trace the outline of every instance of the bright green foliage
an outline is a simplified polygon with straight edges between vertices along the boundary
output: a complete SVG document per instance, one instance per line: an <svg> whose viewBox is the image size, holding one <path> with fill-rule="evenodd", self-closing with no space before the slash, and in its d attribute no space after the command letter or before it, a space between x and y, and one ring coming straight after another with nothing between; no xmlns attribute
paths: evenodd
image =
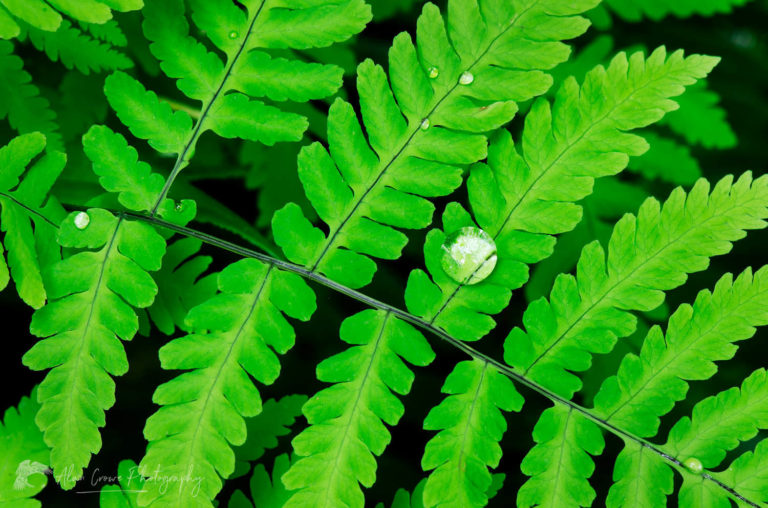
<svg viewBox="0 0 768 508"><path fill-rule="evenodd" d="M271 399L264 404L260 414L246 419L247 437L246 442L235 448L236 462L236 470L229 478L237 477L247 473L250 469L250 463L259 459L267 449L275 448L278 444L278 438L290 434L290 428L301 414L301 408L308 398L303 395L288 395L279 400Z"/></svg>
<svg viewBox="0 0 768 508"><path fill-rule="evenodd" d="M536 445L526 456L521 465L522 471L531 477L518 492L517 505L521 507L544 506L590 506L596 495L587 480L594 470L594 465L589 455L600 455L604 446L604 441L599 427L571 409L560 406L555 406L543 412L535 427L533 434Z"/></svg>
<svg viewBox="0 0 768 508"><path fill-rule="evenodd" d="M110 45L99 41L72 25L69 21L63 20L60 27L54 32L46 31L25 25L19 39L23 41L28 38L37 49L44 52L54 62L59 61L69 69L76 69L84 74L105 70L124 69L134 66L132 61L121 52Z"/></svg>
<svg viewBox="0 0 768 508"><path fill-rule="evenodd" d="M127 45L127 40L125 35L116 21L111 20L102 24L98 24L83 22L78 23L79 27L90 34L95 38L113 46L124 47Z"/></svg>
<svg viewBox="0 0 768 508"><path fill-rule="evenodd" d="M144 308L152 305L158 287L147 272L159 270L165 250L165 241L150 225L117 217L102 209L90 209L84 212L73 212L61 224L58 235L58 244L80 251L52 266L46 285L50 302L33 315L31 332L41 338L23 357L23 363L33 370L51 369L40 386L37 397L42 406L36 418L37 425L45 432L45 441L51 448L51 462L58 482L66 489L72 488L93 454L101 448L99 429L105 422L104 411L114 404L114 382L110 376L123 375L129 367L120 339L131 340L138 330L138 318L133 307ZM137 160L137 154L121 136L104 127L94 126L83 139L85 153L92 158L94 171L105 190L118 193L119 202L133 211L149 211L163 184L162 176L150 172L149 166ZM166 219L186 223L194 214L194 203L182 203L179 211L169 199L159 208Z"/></svg>
<svg viewBox="0 0 768 508"><path fill-rule="evenodd" d="M674 190L663 206L652 197L642 205L636 217L628 214L617 223L608 245L608 255L598 242L589 243L583 250L577 266L576 276L562 275L557 278L549 300L543 298L529 304L522 319L528 331L516 328L511 331L505 343L505 361L523 371L525 375L560 394L569 397L580 388L581 382L572 372L584 371L591 365L591 353L608 353L619 337L626 337L635 330L635 319L627 310L651 311L662 303L665 291L679 286L685 282L687 274L707 269L710 257L727 253L731 247L731 242L743 238L745 230L765 228L763 218L768 217L768 177L754 179L747 172L734 182L732 177L723 178L711 191L708 182L700 179L688 195L680 188Z"/></svg>
<svg viewBox="0 0 768 508"><path fill-rule="evenodd" d="M282 508L291 496L291 492L284 487L280 479L283 474L289 469L291 462L287 454L282 454L275 459L271 477L262 464L256 466L250 481L250 491L253 503L248 499L242 491L237 490L230 499L227 508Z"/></svg>
<svg viewBox="0 0 768 508"><path fill-rule="evenodd" d="M48 149L59 150L63 147L55 120L57 115L51 110L49 101L41 96L38 88L31 83L32 78L23 68L23 60L12 53L14 48L12 43L5 41L0 41L0 97L4 97L0 104L0 119L7 118L12 128L22 134L34 132L41 132L47 136Z"/></svg>
<svg viewBox="0 0 768 508"><path fill-rule="evenodd" d="M559 41L577 36L587 28L586 20L576 15L596 5L594 0L572 2L521 0L471 2L463 0L449 1L447 24L434 4L426 4L418 21L415 46L408 33L400 33L389 51L389 78L381 67L366 59L358 68L357 88L366 138L352 105L338 98L330 109L328 123L328 150L318 142L303 149L299 156L299 175L309 200L330 231L328 235L312 225L293 203L276 212L272 222L275 239L289 259L353 288L362 287L371 281L377 265L368 256L386 259L398 259L408 237L393 228L421 229L431 224L434 207L426 198L449 194L461 184L461 167L486 157L486 140L480 133L500 127L513 118L519 103L546 92L552 79L539 69L550 69L567 58L569 49Z"/></svg>
<svg viewBox="0 0 768 508"><path fill-rule="evenodd" d="M319 392L308 401L302 410L310 425L293 440L294 452L300 457L282 478L287 489L296 491L285 506L293 508L311 506L320 508L341 506L360 507L364 506L364 497L358 483L369 488L376 480L376 461L373 455L382 455L391 437L384 424L396 425L405 410L394 392L403 396L409 393L414 376L403 360L418 366L427 366L434 358L434 353L422 335L410 325L384 311L366 310L343 320L339 337L353 347L321 362L317 367L318 380L335 384Z"/></svg>
<svg viewBox="0 0 768 508"><path fill-rule="evenodd" d="M119 463L118 470L118 485L106 485L102 487L99 499L99 508L138 508L138 491L142 490L146 484L139 472L138 466L132 460L124 460Z"/></svg>
<svg viewBox="0 0 768 508"><path fill-rule="evenodd" d="M499 444L506 429L506 422L501 411L520 411L523 401L510 380L491 366L478 360L459 363L446 380L442 390L448 397L430 411L424 423L424 429L441 431L426 445L421 467L425 470L434 470L430 475L424 488L423 501L425 507L481 507L487 504L492 481L488 468L498 466L502 454Z"/></svg>
<svg viewBox="0 0 768 508"><path fill-rule="evenodd" d="M171 341L159 350L163 369L181 369L189 371L158 387L152 400L163 407L148 419L144 432L149 445L141 464L142 472L148 475L159 469L163 474L181 477L190 474L200 480L164 490L161 483L147 484L147 492L140 494L141 504L149 506L212 506L211 501L221 489L222 481L235 471L235 454L231 447L245 444L247 428L244 418L258 415L262 410L261 397L251 378L266 384L272 384L281 372L277 353L284 354L293 346L295 333L283 314L307 321L315 310L315 295L301 278L247 258L230 265L218 275L219 294L192 309L187 316L187 325L194 333Z"/></svg>
<svg viewBox="0 0 768 508"><path fill-rule="evenodd" d="M759 441L753 452L746 452L733 461L725 471L712 474L716 479L732 487L738 492L750 499L764 503L768 503L768 466L768 439Z"/></svg>
<svg viewBox="0 0 768 508"><path fill-rule="evenodd" d="M149 315L157 328L167 335L172 335L176 328L186 331L190 331L185 323L185 318L190 309L213 296L216 291L216 276L212 274L202 276L212 262L212 258L208 256L196 256L202 245L200 241L192 238L185 238L176 241L168 246L161 269L155 274L154 278L158 288L158 296L148 310Z"/></svg>
<svg viewBox="0 0 768 508"><path fill-rule="evenodd" d="M625 447L618 455L613 475L614 483L609 492L606 502L608 508L617 508L625 506L627 498L632 500L638 508L653 508L666 505L668 495L672 493L674 477L672 469L655 453L635 442L625 441Z"/></svg>
<svg viewBox="0 0 768 508"><path fill-rule="evenodd" d="M404 489L398 489L390 506L390 508L424 508L423 499L423 493L426 483L426 479L424 479L415 487L412 494ZM375 508L385 508L384 503L378 503Z"/></svg>
<svg viewBox="0 0 768 508"><path fill-rule="evenodd" d="M457 228L473 225L467 213L453 210L443 218L444 233L438 230L430 231L425 246L426 265L434 283L420 269L411 273L406 298L409 309L463 340L476 340L488 333L496 324L488 314L496 314L507 305L512 290L522 287L528 277L528 265L542 260L552 253L555 235L573 229L582 218L582 209L575 203L591 193L594 179L617 173L626 168L630 155L639 156L649 147L642 137L625 132L655 122L677 105L668 98L682 94L684 87L705 76L716 63L716 59L695 55L684 58L680 51L668 56L661 47L646 59L640 52L628 57L621 52L607 68L599 67L588 73L581 87L572 77L566 80L558 92L553 107L544 98L535 102L526 118L520 153L506 131L500 131L490 144L488 163L473 165L468 183L469 197L478 225L495 239L498 251L497 265L491 277L477 286L465 287L445 277L436 260L445 237Z"/></svg>
<svg viewBox="0 0 768 508"><path fill-rule="evenodd" d="M21 31L20 25L28 23L37 29L52 32L56 31L67 22L62 20L61 13L81 21L91 23L104 23L112 18L112 10L127 11L140 9L143 5L143 0L46 0L11 0L0 0L0 37L5 39L17 37Z"/></svg>
<svg viewBox="0 0 768 508"><path fill-rule="evenodd" d="M140 82L122 72L118 72L111 75L106 79L104 91L112 107L122 122L129 127L133 135L139 138L148 140L151 147L161 153L168 153L177 154L181 153L188 138L192 131L192 120L188 114L182 111L172 111L170 105L166 102L161 102L154 92L147 91Z"/></svg>
<svg viewBox="0 0 768 508"><path fill-rule="evenodd" d="M41 506L40 502L31 498L44 488L47 482L46 472L50 457L50 451L44 442L42 433L34 423L35 415L39 408L36 399L36 389L30 397L23 397L16 408L12 407L6 410L0 424L0 481L0 508L37 508Z"/></svg>
<svg viewBox="0 0 768 508"><path fill-rule="evenodd" d="M60 214L50 206L44 209L47 194L64 167L67 156L58 152L49 152L32 163L44 149L47 138L39 133L30 133L15 138L8 144L0 149L0 228L5 235L0 246L0 289L5 289L12 275L19 295L25 303L36 309L42 307L46 300L46 290L44 286L42 269L45 261L59 257L59 246L49 241L56 228L46 221L58 219Z"/></svg>
<svg viewBox="0 0 768 508"><path fill-rule="evenodd" d="M699 144L707 148L725 149L734 147L738 141L731 127L725 118L725 111L718 105L720 98L717 93L707 89L704 81L687 90L678 100L680 109L671 113L664 119L664 123L687 140L691 144Z"/></svg>
<svg viewBox="0 0 768 508"><path fill-rule="evenodd" d="M743 5L750 0L677 0L673 2L661 2L654 0L606 0L606 5L619 16L628 21L639 21L646 17L655 20L659 20L669 15L684 18L696 15L711 16L715 14L731 12L733 8Z"/></svg>
<svg viewBox="0 0 768 508"><path fill-rule="evenodd" d="M697 160L692 156L689 148L674 141L649 131L641 133L651 148L640 157L634 157L630 160L628 168L633 171L640 173L643 177L649 180L659 180L678 185L690 186L703 175Z"/></svg>
<svg viewBox="0 0 768 508"><path fill-rule="evenodd" d="M648 332L639 355L629 354L623 360L616 376L606 379L595 399L595 413L600 417L640 437L653 437L658 431L659 417L669 412L675 403L686 396L688 385L687 381L709 379L716 371L715 361L729 360L735 353L737 347L732 343L750 338L755 332L755 326L768 324L768 267L764 267L754 274L748 269L734 281L730 274L725 275L716 285L713 292L701 291L693 305L682 305L671 317L665 334L657 325Z"/></svg>
<svg viewBox="0 0 768 508"><path fill-rule="evenodd" d="M190 35L182 0L149 3L144 10L144 33L152 43L150 47L164 72L170 77L178 80L178 88L189 97L203 102L202 115L195 128L193 143L199 135L209 129L226 138L238 137L271 145L278 141L299 141L307 127L307 120L300 115L286 112L258 99L265 98L274 101L319 99L332 94L341 86L342 71L339 67L303 62L297 59L275 58L266 51L279 48L304 49L327 46L343 41L360 31L370 19L370 8L361 0L332 1L322 0L303 2L298 5L280 0L252 0L244 2L247 13L240 10L234 3L224 0L191 0L192 19L216 47L226 55L225 62ZM129 116L127 106L116 96L127 91L124 87L117 87L110 97L113 104L132 130L144 132L152 123L151 113L165 108L164 117L170 118L167 106L156 105L154 99L137 115ZM179 117L176 121L174 134L188 127L186 119L183 126ZM136 86L132 84L131 95L137 96Z"/></svg>

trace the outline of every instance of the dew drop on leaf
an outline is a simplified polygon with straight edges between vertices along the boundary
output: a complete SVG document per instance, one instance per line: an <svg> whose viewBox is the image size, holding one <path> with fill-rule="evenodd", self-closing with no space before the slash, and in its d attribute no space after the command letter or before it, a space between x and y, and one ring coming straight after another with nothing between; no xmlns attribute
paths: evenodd
<svg viewBox="0 0 768 508"><path fill-rule="evenodd" d="M703 466L700 460L694 457L690 457L683 462L684 467L694 474L701 474L703 471Z"/></svg>
<svg viewBox="0 0 768 508"><path fill-rule="evenodd" d="M428 74L429 78L434 79L438 77L439 75L439 70L438 68L433 66L428 69Z"/></svg>
<svg viewBox="0 0 768 508"><path fill-rule="evenodd" d="M457 282L470 285L480 282L488 277L492 272L496 265L497 260L496 247L494 240L484 230L474 227L464 227L448 235L442 247L443 251L441 263L445 273Z"/></svg>
<svg viewBox="0 0 768 508"><path fill-rule="evenodd" d="M468 71L464 71L461 75L459 79L459 83L462 85L467 85L471 84L474 80L474 77L472 73Z"/></svg>
<svg viewBox="0 0 768 508"><path fill-rule="evenodd" d="M428 130L430 126L430 120L427 118L425 118L422 122L420 126L421 130Z"/></svg>
<svg viewBox="0 0 768 508"><path fill-rule="evenodd" d="M237 31L230 31L228 35L230 39L237 39L239 35Z"/></svg>
<svg viewBox="0 0 768 508"><path fill-rule="evenodd" d="M183 207L182 203L180 203L175 206L175 210L178 212L181 212L183 208Z"/></svg>
<svg viewBox="0 0 768 508"><path fill-rule="evenodd" d="M76 228L82 230L86 228L90 224L90 219L89 215L85 212L79 212L74 218L74 224Z"/></svg>

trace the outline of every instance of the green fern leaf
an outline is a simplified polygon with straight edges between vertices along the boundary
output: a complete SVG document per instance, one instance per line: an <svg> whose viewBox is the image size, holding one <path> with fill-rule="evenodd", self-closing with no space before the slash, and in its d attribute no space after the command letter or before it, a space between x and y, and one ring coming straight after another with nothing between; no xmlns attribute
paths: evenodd
<svg viewBox="0 0 768 508"><path fill-rule="evenodd" d="M527 377L569 398L580 388L580 380L572 373L586 370L590 365L592 352L606 353L612 349L617 339L628 335L635 329L635 318L626 311L631 309L645 311L653 310L664 301L664 291L677 287L685 282L687 274L706 269L710 257L728 252L732 242L743 237L746 230L766 227L762 218L768 217L768 178L753 179L748 172L734 182L732 177L723 178L709 194L709 183L700 179L687 196L681 188L674 190L662 208L655 199L649 199L641 207L637 217L626 215L618 222L610 239L607 257L599 243L593 242L585 247L579 260L576 277L565 275L558 276L551 294L551 303L545 299L536 300L526 309L523 320L528 332L515 327L505 341L505 361L523 371Z"/></svg>
<svg viewBox="0 0 768 508"><path fill-rule="evenodd" d="M290 428L301 414L301 408L308 398L304 395L288 395L278 400L270 399L263 406L262 411L259 415L246 419L247 437L246 442L235 448L236 460L236 470L229 478L241 476L250 470L250 463L260 459L267 449L272 449L278 446L278 438L290 434Z"/></svg>
<svg viewBox="0 0 768 508"><path fill-rule="evenodd" d="M534 429L533 435L536 445L526 456L521 465L522 472L532 477L518 490L517 507L546 506L591 506L596 494L587 481L594 469L594 465L589 455L600 455L604 446L604 441L599 427L571 409L560 406L556 406L543 412Z"/></svg>
<svg viewBox="0 0 768 508"><path fill-rule="evenodd" d="M302 48L321 47L345 40L361 30L370 19L370 8L361 0L335 2L320 0L296 4L274 0L245 1L246 13L230 1L190 1L194 22L226 56L226 63L190 35L181 0L150 3L145 9L144 33L152 41L151 50L161 62L161 68L169 77L177 79L178 88L189 97L203 102L202 116L195 128L195 138L207 130L228 138L238 137L271 145L279 141L299 141L307 127L307 120L299 115L281 110L257 99L305 101L330 96L341 86L342 72L338 67L273 57L265 51L274 48Z"/></svg>
<svg viewBox="0 0 768 508"><path fill-rule="evenodd" d="M235 454L231 447L245 443L247 429L244 417L254 416L263 411L260 396L249 376L265 384L271 384L279 376L280 366L276 353L285 354L293 345L295 333L282 314L307 321L315 309L314 294L300 277L270 267L256 260L246 259L228 266L218 275L219 294L192 309L186 319L192 334L171 341L159 350L163 369L183 369L189 371L158 387L152 400L163 407L148 419L144 432L149 444L141 464L142 472L149 475L158 469L165 474L180 477L190 474L200 479L197 485L188 483L166 490L158 483L148 484L139 499L144 506L211 506L211 501L221 489L222 483L235 470Z"/></svg>
<svg viewBox="0 0 768 508"><path fill-rule="evenodd" d="M688 186L692 185L703 175L698 162L692 155L688 147L680 144L673 140L659 135L653 132L643 132L642 135L650 146L649 150L641 156L630 159L628 169L640 174L648 180L659 180L678 185Z"/></svg>
<svg viewBox="0 0 768 508"><path fill-rule="evenodd" d="M156 327L163 333L167 335L172 335L177 327L182 330L190 331L184 322L189 310L213 296L216 291L216 276L212 274L202 276L213 260L210 256L196 256L202 245L202 241L191 238L183 238L168 246L161 269L155 274L154 279L158 287L158 296L147 310Z"/></svg>
<svg viewBox="0 0 768 508"><path fill-rule="evenodd" d="M338 506L363 507L364 497L359 484L369 487L375 482L376 462L374 455L381 455L389 442L390 435L383 422L396 425L404 411L402 403L392 392L405 396L410 390L414 376L403 360L417 366L426 366L434 359L434 353L422 335L408 324L383 311L366 310L345 319L340 330L341 340L355 346L320 363L317 368L317 379L336 384L321 391L309 400L302 410L310 425L293 440L294 452L300 457L282 478L285 488L296 491L285 507L334 507Z"/></svg>
<svg viewBox="0 0 768 508"><path fill-rule="evenodd" d="M9 13L26 22L38 27L43 30L52 31L57 30L62 21L61 15L54 9L42 0L1 0L0 3Z"/></svg>
<svg viewBox="0 0 768 508"><path fill-rule="evenodd" d="M764 439L757 444L754 450L746 452L733 461L725 471L712 474L715 478L751 499L764 503L768 503L768 440Z"/></svg>
<svg viewBox="0 0 768 508"><path fill-rule="evenodd" d="M112 46L123 47L127 46L127 39L121 28L116 21L112 20L102 24L83 22L79 22L78 24L82 30L87 31L91 36Z"/></svg>
<svg viewBox="0 0 768 508"><path fill-rule="evenodd" d="M0 458L0 508L37 508L41 506L40 502L32 498L44 488L47 482L47 466L50 460L50 451L44 442L42 433L35 424L35 415L39 408L36 399L36 388L29 397L23 397L16 408L12 407L7 409L0 424L0 448L3 452Z"/></svg>
<svg viewBox="0 0 768 508"><path fill-rule="evenodd" d="M20 24L27 23L37 29L50 32L56 32L63 24L61 13L81 22L103 24L112 18L112 10L124 11L139 10L143 5L143 0L50 0L46 3L42 0L0 0L0 38L14 38L21 34Z"/></svg>
<svg viewBox="0 0 768 508"><path fill-rule="evenodd" d="M659 426L659 417L670 411L675 403L685 397L688 389L687 381L709 379L716 371L715 361L729 360L736 351L735 342L750 338L755 332L755 326L768 324L768 267L764 267L754 274L748 269L734 281L730 273L719 280L712 293L705 291L700 292L693 306L683 305L671 316L666 334L658 327L652 328L645 339L639 355L629 354L624 358L616 375L605 380L594 401L595 413L602 418L640 437L655 436Z"/></svg>
<svg viewBox="0 0 768 508"><path fill-rule="evenodd" d="M351 104L339 99L331 107L328 120L329 151L318 142L303 149L299 157L299 174L307 196L329 229L328 236L305 219L298 206L290 203L276 213L272 223L275 239L291 260L352 288L362 287L371 281L377 266L368 256L386 259L398 258L408 238L392 227L418 229L430 225L434 206L425 197L446 196L461 184L461 165L474 163L486 156L486 140L480 133L494 129L508 122L517 111L517 103L546 92L552 79L539 69L548 69L567 58L569 49L559 41L581 35L588 23L577 15L597 3L590 0L570 2L566 8L561 2L522 0L468 2L463 0L451 0L448 5L447 24L434 4L426 4L417 24L416 46L406 32L397 36L389 53L389 79L381 67L366 59L358 68L357 88L367 140Z"/></svg>
<svg viewBox="0 0 768 508"><path fill-rule="evenodd" d="M717 93L707 89L705 81L687 90L679 99L680 109L671 113L664 121L670 128L683 137L691 144L698 144L710 149L716 148L721 149L733 148L737 143L736 136L726 118L725 110L718 106L720 99Z"/></svg>
<svg viewBox="0 0 768 508"><path fill-rule="evenodd" d="M110 45L98 41L74 26L68 20L63 20L60 27L55 31L48 31L22 24L22 32L18 39L24 41L27 37L38 50L44 52L53 62L60 61L67 69L76 69L84 74L106 70L125 69L133 66L133 62L125 55Z"/></svg>
<svg viewBox="0 0 768 508"><path fill-rule="evenodd" d="M58 152L49 152L27 168L45 147L46 137L39 133L32 133L15 138L0 150L0 228L4 234L4 247L7 251L7 266L3 253L3 244L0 242L0 289L4 289L9 281L9 275L13 276L19 295L25 303L36 309L43 306L47 297L43 277L44 260L59 257L59 247L55 244L38 243L42 230L55 231L55 226L48 222L54 218L42 209L48 193L66 163L66 156Z"/></svg>
<svg viewBox="0 0 768 508"><path fill-rule="evenodd" d="M282 454L275 458L271 477L262 464L257 464L250 481L250 490L253 500L253 504L242 491L238 490L233 494L227 506L229 508L282 508L291 496L291 492L285 489L280 479L283 474L290 468L291 461L287 454Z"/></svg>
<svg viewBox="0 0 768 508"><path fill-rule="evenodd" d="M99 508L138 508L138 492L144 488L145 481L138 472L138 467L132 460L122 460L118 466L118 485L106 485L102 487L99 499Z"/></svg>
<svg viewBox="0 0 768 508"><path fill-rule="evenodd" d="M481 507L487 504L493 479L487 468L497 466L502 455L499 443L506 428L506 422L501 411L520 411L523 399L508 378L486 363L476 360L459 363L447 378L442 391L451 394L429 413L424 424L424 429L441 431L428 442L422 461L422 469L434 470L430 475L424 488L423 501L425 507Z"/></svg>
<svg viewBox="0 0 768 508"><path fill-rule="evenodd" d="M667 505L666 497L673 492L674 484L674 478L673 471L653 452L635 442L627 440L624 443L624 448L619 454L617 458L613 476L614 483L609 492L605 505L610 508L617 508L625 506L628 499L632 499L634 504L639 508L654 508Z"/></svg>
<svg viewBox="0 0 768 508"><path fill-rule="evenodd" d="M489 149L488 163L472 166L468 184L469 197L478 225L496 241L498 261L492 275L480 284L468 286L445 275L440 263L444 238L461 227L475 226L468 214L454 210L444 233L437 230L429 232L425 246L425 260L434 285L422 270L412 272L406 294L408 309L463 340L478 340L496 326L489 314L496 314L506 307L512 290L522 287L528 277L528 265L542 260L552 253L555 235L573 229L582 218L582 209L575 203L591 193L594 179L617 173L626 168L630 155L641 155L649 147L642 138L627 132L659 120L663 114L677 107L670 98L682 93L685 86L706 75L718 60L694 54L685 59L680 51L668 56L662 47L646 59L640 52L628 58L621 52L606 69L600 66L589 72L581 87L572 77L558 90L553 107L544 98L535 102L527 116L522 137L522 155L515 149L510 134L503 130L493 139Z"/></svg>
<svg viewBox="0 0 768 508"><path fill-rule="evenodd" d="M0 39L9 39L17 37L20 34L21 30L19 26L8 11L4 7L2 3L0 3Z"/></svg>
<svg viewBox="0 0 768 508"><path fill-rule="evenodd" d="M0 119L7 117L12 128L22 134L34 132L41 132L46 135L48 149L62 150L63 146L56 123L56 114L51 110L48 100L40 96L39 89L31 83L31 77L23 68L22 59L13 54L13 44L5 41L0 41Z"/></svg>
<svg viewBox="0 0 768 508"><path fill-rule="evenodd" d="M165 249L165 241L151 226L99 209L90 209L85 212L73 212L60 224L58 244L80 251L52 266L47 282L50 302L32 316L31 332L41 338L23 357L23 363L33 370L49 370L37 393L41 406L35 421L45 434L45 441L52 448L51 461L57 481L66 489L72 488L91 457L101 446L99 427L104 425L104 411L114 404L114 382L111 377L124 374L128 368L126 354L119 340L131 340L139 328L135 309L152 305L158 287L147 272L159 270ZM106 190L119 193L119 201L133 211L149 211L163 184L163 178L150 173L147 165L138 161L136 151L127 145L124 138L105 127L94 126L83 139L84 150L92 160L95 172ZM159 208L165 219L180 222L189 221L195 212L192 203L179 212L169 199Z"/></svg>
<svg viewBox="0 0 768 508"><path fill-rule="evenodd" d="M404 489L398 489L390 506L390 508L424 508L423 499L423 493L426 483L426 478L425 480L420 481L414 489L412 494ZM384 503L378 503L375 508L385 508Z"/></svg>

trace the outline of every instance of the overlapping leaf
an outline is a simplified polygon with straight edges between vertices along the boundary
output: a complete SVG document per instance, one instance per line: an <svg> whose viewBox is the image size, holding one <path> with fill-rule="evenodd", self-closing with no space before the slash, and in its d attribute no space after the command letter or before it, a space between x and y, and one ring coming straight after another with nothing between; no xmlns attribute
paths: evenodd
<svg viewBox="0 0 768 508"><path fill-rule="evenodd" d="M63 214L52 202L44 209L49 191L65 165L66 156L58 152L48 152L33 163L45 147L46 137L40 133L30 133L15 138L8 144L0 149L0 228L5 234L0 247L0 289L4 289L12 277L22 300L34 308L42 307L47 297L43 274L44 266L61 256L59 248L52 240L55 235L56 226L48 221L61 219Z"/></svg>
<svg viewBox="0 0 768 508"><path fill-rule="evenodd" d="M525 0L490 1L450 0L446 23L435 5L427 3L417 23L416 45L406 32L397 36L389 53L389 77L381 67L366 59L358 68L357 88L360 99L360 110L367 138L351 104L339 99L330 108L328 124L328 150L318 142L303 149L299 157L299 174L306 194L321 219L328 225L328 234L313 226L293 203L278 211L273 218L273 235L289 259L353 288L370 283L377 266L368 256L391 260L399 257L408 237L393 228L421 229L431 224L434 207L426 198L447 195L461 185L461 167L486 157L486 139L481 134L507 123L517 111L517 103L545 93L552 81L544 72L567 58L569 50L561 41L580 35L588 25L578 14L596 5L590 0L572 2Z"/></svg>
<svg viewBox="0 0 768 508"><path fill-rule="evenodd" d="M191 309L186 322L193 333L167 343L159 352L163 369L180 369L188 371L157 388L152 400L162 407L147 420L144 434L149 443L146 454L139 465L147 476L156 470L180 478L190 475L199 481L182 483L169 490L156 482L148 485L139 498L143 505L155 507L174 506L212 506L211 501L222 488L222 480L235 472L235 453L231 447L246 443L247 427L244 417L255 416L262 411L261 397L251 378L266 384L273 383L281 371L277 353L284 354L294 345L295 332L283 315L307 321L315 309L315 295L301 278L249 258L230 265L218 275L219 294Z"/></svg>
<svg viewBox="0 0 768 508"><path fill-rule="evenodd" d="M404 406L394 393L405 395L410 391L414 375L405 362L424 367L434 359L434 353L422 335L410 325L384 311L366 310L345 319L340 330L341 339L354 346L320 363L317 368L317 379L335 384L319 392L308 401L302 410L310 425L293 440L294 451L299 458L282 478L284 486L294 492L285 507L334 507L339 506L360 507L364 506L364 496L360 486L372 487L376 477L376 461L374 457L382 454L391 437L384 423L395 426L404 413Z"/></svg>
<svg viewBox="0 0 768 508"><path fill-rule="evenodd" d="M684 18L696 15L710 16L716 14L729 13L736 7L744 5L750 0L678 0L674 2L658 2L654 0L606 0L606 5L619 16L628 21L639 21L646 17L655 20L659 20L669 15Z"/></svg>

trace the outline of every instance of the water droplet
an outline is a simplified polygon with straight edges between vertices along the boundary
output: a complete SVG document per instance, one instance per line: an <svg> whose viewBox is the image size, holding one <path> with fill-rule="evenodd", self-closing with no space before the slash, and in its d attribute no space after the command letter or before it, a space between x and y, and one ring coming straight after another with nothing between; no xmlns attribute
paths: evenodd
<svg viewBox="0 0 768 508"><path fill-rule="evenodd" d="M690 457L683 462L684 467L694 474L701 474L703 471L703 466L700 460L694 457Z"/></svg>
<svg viewBox="0 0 768 508"><path fill-rule="evenodd" d="M180 203L175 206L175 210L178 212L181 212L183 210L183 206L182 203Z"/></svg>
<svg viewBox="0 0 768 508"><path fill-rule="evenodd" d="M495 268L497 260L496 247L494 240L484 231L476 227L464 227L448 235L442 247L443 251L441 262L443 268L448 275L457 282L469 285L475 284L487 278Z"/></svg>
<svg viewBox="0 0 768 508"><path fill-rule="evenodd" d="M430 120L427 118L426 118L421 122L420 126L421 130L423 130L425 131L429 129L430 125Z"/></svg>
<svg viewBox="0 0 768 508"><path fill-rule="evenodd" d="M228 35L230 39L236 39L239 37L239 33L236 31L230 31Z"/></svg>
<svg viewBox="0 0 768 508"><path fill-rule="evenodd" d="M429 78L434 79L438 77L439 75L439 70L438 68L433 66L428 69L428 74Z"/></svg>
<svg viewBox="0 0 768 508"><path fill-rule="evenodd" d="M474 77L472 73L468 71L464 71L461 75L459 79L459 83L462 85L467 85L471 84L474 80Z"/></svg>
<svg viewBox="0 0 768 508"><path fill-rule="evenodd" d="M74 224L76 228L82 230L86 228L90 224L90 218L87 212L79 212L74 218Z"/></svg>

